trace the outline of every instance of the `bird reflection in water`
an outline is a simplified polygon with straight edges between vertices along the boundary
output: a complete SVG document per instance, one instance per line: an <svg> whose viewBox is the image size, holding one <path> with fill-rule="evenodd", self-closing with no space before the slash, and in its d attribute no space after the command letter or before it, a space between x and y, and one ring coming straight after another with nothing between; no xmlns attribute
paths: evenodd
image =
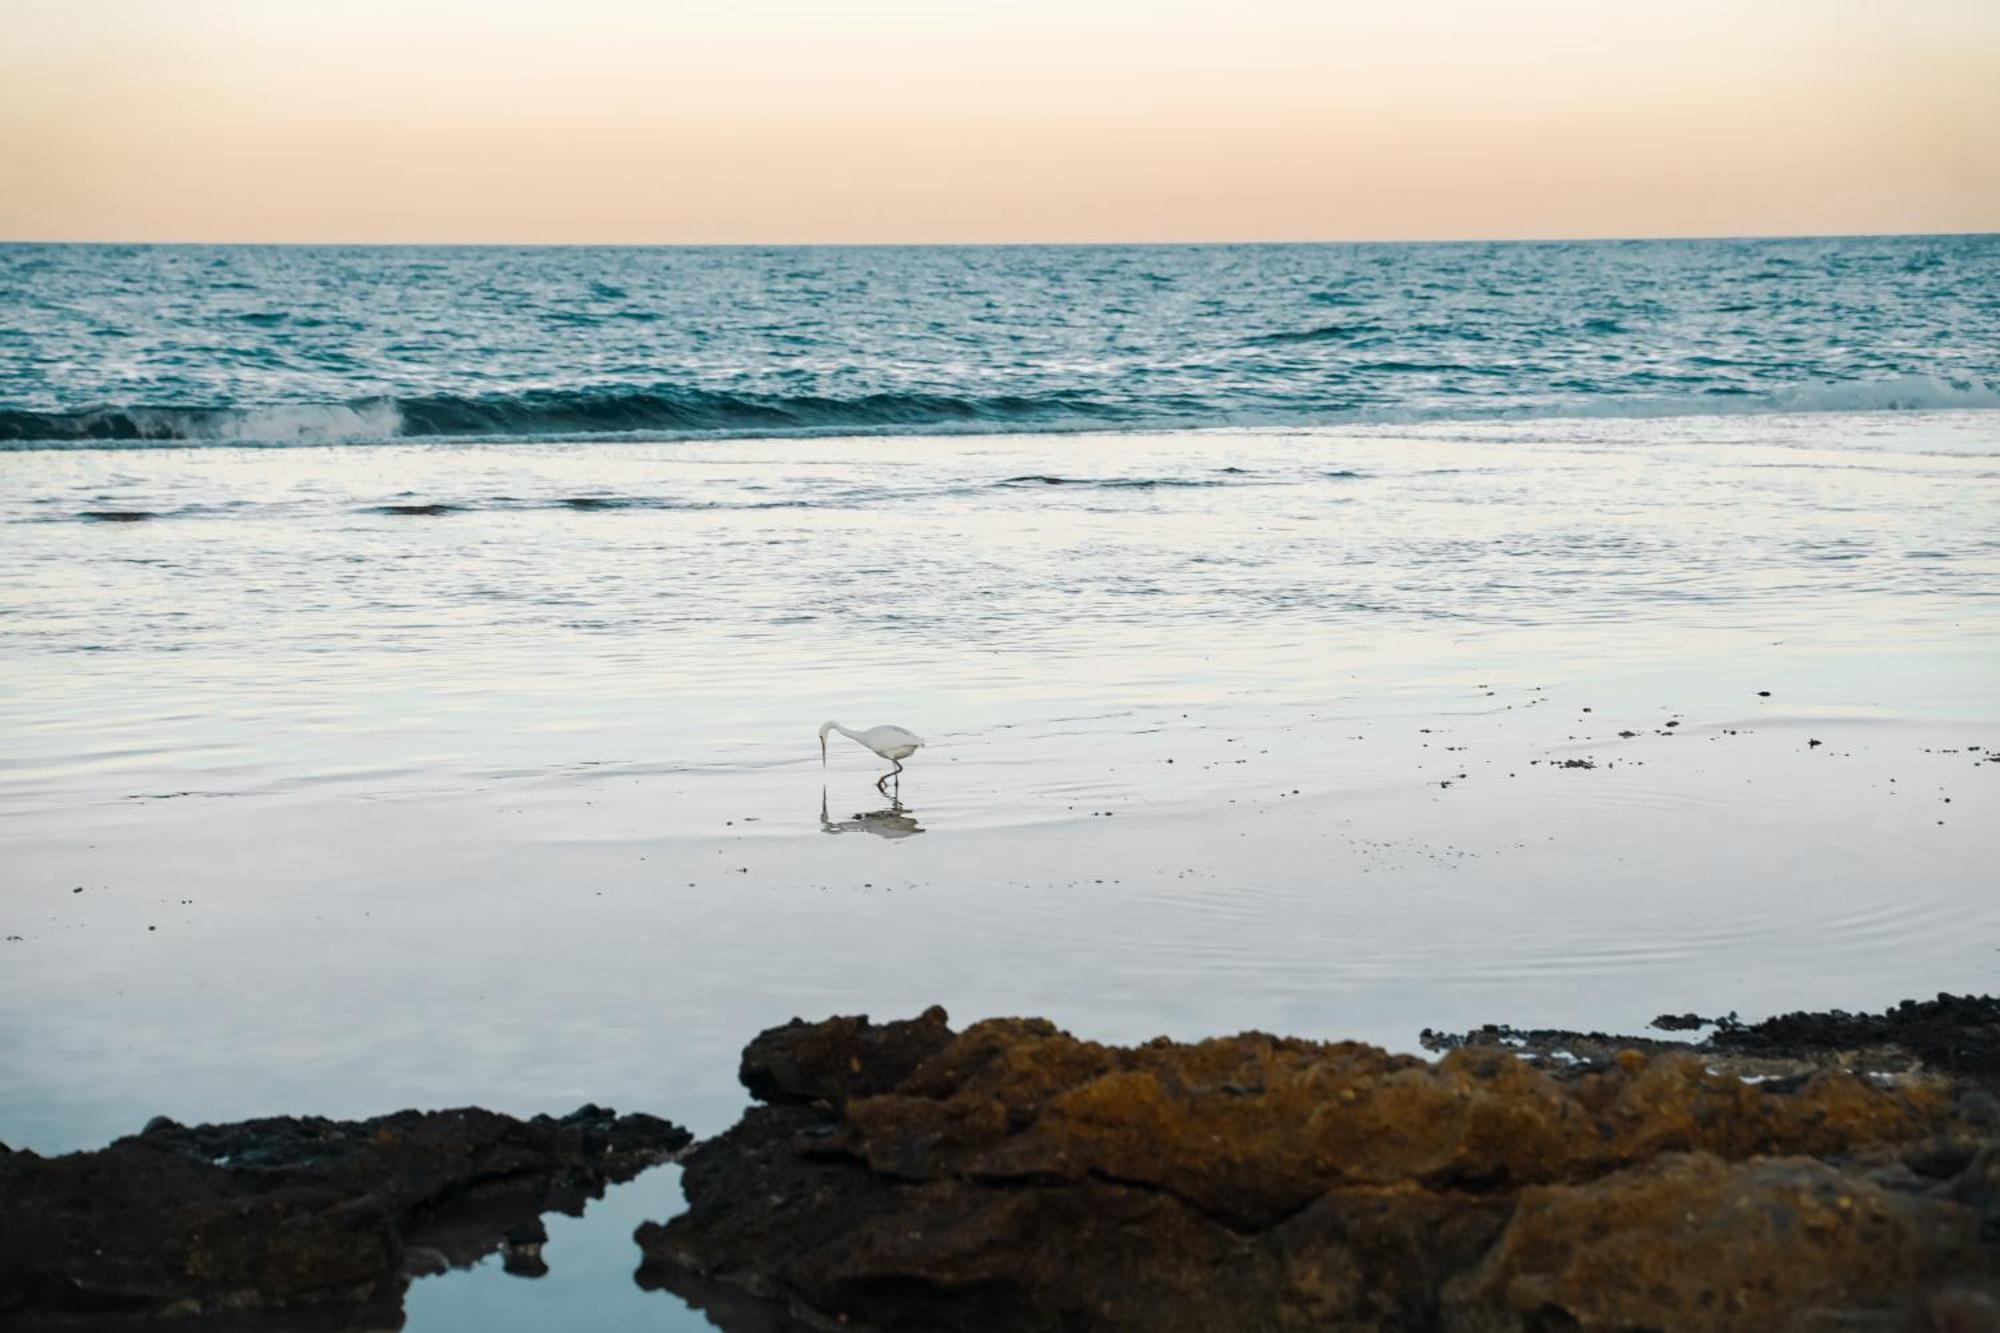
<svg viewBox="0 0 2000 1333"><path fill-rule="evenodd" d="M903 806L899 799L893 799L889 807L877 811L857 812L847 819L837 821L830 819L826 791L823 787L820 817L822 831L831 834L863 832L890 839L900 839L924 832L913 813Z"/></svg>

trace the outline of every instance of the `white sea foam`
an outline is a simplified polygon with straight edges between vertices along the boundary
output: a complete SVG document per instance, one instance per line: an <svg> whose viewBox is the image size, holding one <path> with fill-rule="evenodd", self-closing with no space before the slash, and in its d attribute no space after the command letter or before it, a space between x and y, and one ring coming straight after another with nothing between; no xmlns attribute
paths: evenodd
<svg viewBox="0 0 2000 1333"><path fill-rule="evenodd" d="M302 443L320 443L393 438L402 432L402 414L395 401L384 398L344 404L305 404L258 407L221 420L216 438L234 441L280 441Z"/></svg>
<svg viewBox="0 0 2000 1333"><path fill-rule="evenodd" d="M126 412L143 433L181 441L239 444L310 445L390 439L402 433L402 412L392 399L378 398L344 403L294 403L221 410L138 408Z"/></svg>
<svg viewBox="0 0 2000 1333"><path fill-rule="evenodd" d="M1830 412L1855 412L1984 409L2000 408L2000 388L1988 382L1913 375L1880 380L1807 384L1777 391L1769 396L1773 411Z"/></svg>

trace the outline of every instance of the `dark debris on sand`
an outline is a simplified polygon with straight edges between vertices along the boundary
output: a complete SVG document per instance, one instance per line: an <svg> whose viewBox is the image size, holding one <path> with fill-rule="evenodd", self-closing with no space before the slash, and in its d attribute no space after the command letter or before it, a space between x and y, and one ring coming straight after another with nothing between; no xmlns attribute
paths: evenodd
<svg viewBox="0 0 2000 1333"><path fill-rule="evenodd" d="M1435 1063L1353 1043L1326 1044L1258 1035L1121 1048L1080 1041L1042 1020L992 1020L956 1033L936 1008L907 1023L846 1018L769 1030L746 1049L742 1076L764 1104L686 1158L687 1213L639 1228L642 1283L676 1290L727 1330L776 1329L786 1313L818 1328L981 1331L1206 1330L1686 1331L1988 1329L2000 1322L2000 1110L1984 1089L1919 1074L1888 1082L1827 1063L1798 1077L1756 1083L1716 1071L1685 1047L1615 1051L1600 1063L1544 1068L1490 1044L1460 1046Z"/></svg>
<svg viewBox="0 0 2000 1333"><path fill-rule="evenodd" d="M512 1272L537 1272L542 1212L580 1213L584 1203L688 1145L691 1135L664 1120L587 1106L565 1117L522 1120L478 1109L396 1114L355 1122L285 1117L189 1128L163 1119L100 1150L47 1158L25 1151L0 1152L0 1328L117 1328L137 1325L237 1329L400 1328L402 1294L411 1276L467 1265L499 1248Z"/></svg>

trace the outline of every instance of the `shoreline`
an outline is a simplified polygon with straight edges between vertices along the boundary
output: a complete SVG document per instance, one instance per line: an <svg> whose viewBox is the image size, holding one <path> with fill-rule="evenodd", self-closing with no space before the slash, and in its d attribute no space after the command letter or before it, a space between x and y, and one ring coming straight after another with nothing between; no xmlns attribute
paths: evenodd
<svg viewBox="0 0 2000 1333"><path fill-rule="evenodd" d="M1425 414L1387 409L1344 416L1327 413L1122 421L1111 417L1028 422L931 420L875 425L859 421L785 429L757 426L682 429L666 426L580 431L327 434L326 424L399 409L394 395L332 402L277 403L229 409L167 404L39 410L0 408L0 454L137 453L216 449L257 451L493 448L830 444L849 441L965 443L1237 437L1372 438L1403 435L1415 439L1458 430L1565 434L1602 422L1605 429L1738 419L1777 426L1819 418L1902 421L2000 413L2000 386L1908 375L1882 381L1836 381L1790 386L1785 396L1757 404L1671 397L1608 398L1602 410L1483 409ZM38 421L65 422L80 434L41 436L22 434ZM263 437L256 423L265 419L292 427ZM242 413L243 421L225 420L211 432L208 419L227 412Z"/></svg>

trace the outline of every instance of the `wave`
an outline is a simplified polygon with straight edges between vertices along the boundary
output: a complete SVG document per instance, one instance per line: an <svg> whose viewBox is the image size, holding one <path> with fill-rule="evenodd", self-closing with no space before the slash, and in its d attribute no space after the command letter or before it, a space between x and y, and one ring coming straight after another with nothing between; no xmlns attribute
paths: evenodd
<svg viewBox="0 0 2000 1333"><path fill-rule="evenodd" d="M858 508L905 502L968 498L995 489L1047 486L1112 491L1219 487L1232 484L1220 477L1130 477L1074 478L1038 474L990 480L956 482L940 486L816 488L812 494L781 498L699 498L685 495L596 493L540 496L494 495L430 499L418 493L403 492L387 500L353 506L353 513L388 518L438 518L489 513L566 512L587 514L638 511L686 513ZM49 512L35 518L13 521L40 523L119 523L224 515L254 517L281 507L238 501L220 505L198 504L163 510L101 508L81 511ZM1223 474L1252 475L1239 468L1222 468ZM1341 477L1359 474L1336 472L1323 475Z"/></svg>
<svg viewBox="0 0 2000 1333"><path fill-rule="evenodd" d="M803 498L752 500L704 500L672 496L598 494L528 498L501 496L484 499L444 501L402 500L362 507L360 512L386 516L437 517L477 511L564 510L591 512L626 510L687 511L835 508L889 501L966 497L985 489L1053 486L1111 490L1170 488L1208 488L1230 484L1222 480L1206 478L1074 478L1035 474L976 484L902 490L864 487Z"/></svg>
<svg viewBox="0 0 2000 1333"><path fill-rule="evenodd" d="M1980 380L1950 380L1927 376L1902 376L1876 380L1798 384L1759 390L1720 386L1683 394L1607 396L1577 404L1539 405L1502 414L1454 413L1460 420L1482 415L1516 419L1663 418L1678 417L1852 414L2000 409L2000 385Z"/></svg>
<svg viewBox="0 0 2000 1333"><path fill-rule="evenodd" d="M2000 385L1978 380L1958 381L1926 376L1903 376L1880 380L1798 385L1760 395L1771 412L1871 412L2000 408Z"/></svg>
<svg viewBox="0 0 2000 1333"><path fill-rule="evenodd" d="M402 421L394 399L376 398L333 404L291 404L247 408L158 406L94 407L71 411L35 412L0 408L0 446L48 447L66 445L209 443L287 445L391 438L401 433Z"/></svg>
<svg viewBox="0 0 2000 1333"><path fill-rule="evenodd" d="M561 438L649 432L688 435L863 433L960 427L1021 428L1065 420L1103 425L1121 420L1121 410L1076 393L1006 394L972 397L925 393L875 393L846 397L737 394L695 389L658 387L528 391L510 395L374 397L339 403L248 407L102 406L71 411L39 412L0 408L0 447L142 445L213 443L277 445L363 443L412 438Z"/></svg>
<svg viewBox="0 0 2000 1333"><path fill-rule="evenodd" d="M737 394L680 388L541 390L508 395L375 397L337 403L258 406L105 406L66 411L0 410L0 450L171 447L210 444L256 447L291 447L405 440L574 440L613 436L668 438L785 437L831 435L1118 431L1163 429L1333 426L1463 421L2000 409L2000 385L1983 380L1904 376L1877 380L1803 384L1758 390L1722 385L1681 395L1592 392L1568 400L1487 398L1471 403L1462 389L1449 390L1456 402L1359 405L1304 393L1289 407L1261 394L1255 407L1241 408L1224 393L1211 402L1179 396L1149 405L1140 397L1117 403L1075 392L965 396L931 393L875 393L848 397ZM1075 479L1028 477L1008 484L1068 484ZM1379 362L1373 372L1415 368L1415 363ZM1214 484L1139 480L1116 484Z"/></svg>
<svg viewBox="0 0 2000 1333"><path fill-rule="evenodd" d="M1230 483L1211 478L1075 478L1046 474L1029 474L1003 479L991 484L997 487L1009 488L1043 486L1075 486L1105 489L1200 488L1223 486ZM1227 472L1241 473L1242 469L1223 469Z"/></svg>
<svg viewBox="0 0 2000 1333"><path fill-rule="evenodd" d="M1302 330L1276 332L1252 337L1246 340L1251 345L1278 345L1326 342L1349 342L1385 332L1380 324L1365 321L1346 324L1330 323Z"/></svg>
<svg viewBox="0 0 2000 1333"><path fill-rule="evenodd" d="M433 517L462 512L466 506L441 502L427 502L429 503L385 504L368 507L367 512L392 516L422 516Z"/></svg>
<svg viewBox="0 0 2000 1333"><path fill-rule="evenodd" d="M2000 410L2000 383L1921 376L1902 376L1872 380L1799 384L1754 390L1724 385L1682 394L1601 393L1568 401L1536 399L1518 403L1455 406L1445 409L1418 407L1382 407L1347 413L1325 423L1388 426L1491 421L1522 422L1541 420L1640 419L1730 416L1763 416Z"/></svg>
<svg viewBox="0 0 2000 1333"><path fill-rule="evenodd" d="M626 510L701 512L721 510L742 511L836 507L845 504L895 498L886 493L849 493L822 500L802 499L746 501L693 500L666 496L624 495L585 495L542 498L495 497L477 500L392 502L361 507L358 512L389 517L438 517L477 512L566 510L585 513Z"/></svg>

